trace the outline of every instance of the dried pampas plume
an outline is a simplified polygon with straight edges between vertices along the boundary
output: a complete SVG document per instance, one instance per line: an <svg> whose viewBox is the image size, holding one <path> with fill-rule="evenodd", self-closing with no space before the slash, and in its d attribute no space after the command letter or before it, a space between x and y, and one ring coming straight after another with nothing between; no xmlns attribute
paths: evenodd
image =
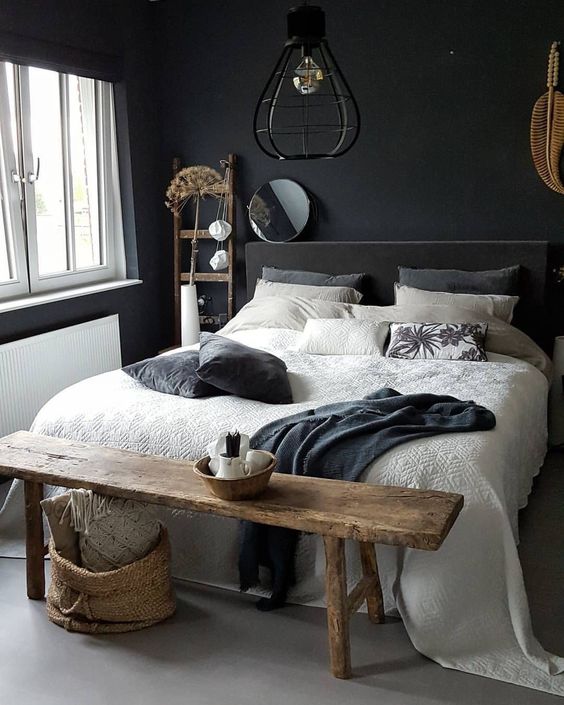
<svg viewBox="0 0 564 705"><path fill-rule="evenodd" d="M197 165L182 169L175 175L166 191L166 205L177 217L181 213L185 205L191 200L195 201L195 215L194 232L191 244L190 276L189 281L190 285L195 284L196 263L198 252L198 234L200 201L208 196L219 197L216 188L223 180L220 174L215 170L207 166Z"/></svg>
<svg viewBox="0 0 564 705"><path fill-rule="evenodd" d="M208 196L219 197L215 187L223 181L221 175L215 170L207 166L199 165L181 169L174 177L167 188L165 205L176 214L180 213L188 201L193 200L198 201Z"/></svg>

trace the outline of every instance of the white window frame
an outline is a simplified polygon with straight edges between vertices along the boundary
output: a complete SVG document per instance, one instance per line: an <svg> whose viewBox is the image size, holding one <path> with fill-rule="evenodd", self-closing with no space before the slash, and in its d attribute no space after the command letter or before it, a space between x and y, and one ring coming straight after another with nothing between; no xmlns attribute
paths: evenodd
<svg viewBox="0 0 564 705"><path fill-rule="evenodd" d="M20 113L18 117L21 170L12 163L11 150L0 150L1 185L9 197L14 268L18 276L17 280L0 285L0 300L20 296L32 295L126 279L125 255L120 194L113 87L112 83L96 81L95 92L98 169L98 213L100 228L101 264L86 268L76 269L72 198L72 176L69 156L70 152L68 93L68 74L59 73L62 126L62 157L64 176L68 271L40 275L39 271L34 177L38 156L33 150L30 115L31 107L28 66L17 65ZM4 70L0 74L0 106L4 106L4 113L0 112L0 146L9 145L10 129L9 108L3 96L8 94Z"/></svg>
<svg viewBox="0 0 564 705"><path fill-rule="evenodd" d="M8 259L11 279L5 282L0 282L0 299L12 298L30 293L27 265L25 237L22 218L20 191L21 186L18 182L18 168L12 148L12 128L10 118L8 90L4 66L0 66L0 196L3 206L0 210L0 217L3 217L3 223L7 238Z"/></svg>

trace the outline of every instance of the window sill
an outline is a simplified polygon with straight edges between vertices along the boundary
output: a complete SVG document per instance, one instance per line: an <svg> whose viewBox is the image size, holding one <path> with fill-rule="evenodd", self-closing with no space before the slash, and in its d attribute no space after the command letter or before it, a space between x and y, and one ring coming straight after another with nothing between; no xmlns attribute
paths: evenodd
<svg viewBox="0 0 564 705"><path fill-rule="evenodd" d="M124 279L104 282L60 290L28 295L10 300L0 301L0 313L12 311L20 309L64 300L126 287L142 284L142 280L136 279Z"/></svg>

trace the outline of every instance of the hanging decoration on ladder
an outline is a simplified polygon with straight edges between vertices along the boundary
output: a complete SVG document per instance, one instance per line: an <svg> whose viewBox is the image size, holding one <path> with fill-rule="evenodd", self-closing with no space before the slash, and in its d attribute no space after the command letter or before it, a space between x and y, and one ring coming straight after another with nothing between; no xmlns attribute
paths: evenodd
<svg viewBox="0 0 564 705"><path fill-rule="evenodd" d="M331 51L325 35L325 15L321 7L305 5L289 9L287 21L288 39L260 97L254 114L254 136L261 150L271 157L281 159L310 159L335 158L349 151L358 138L360 126L360 116L357 104L350 88Z"/></svg>
<svg viewBox="0 0 564 705"><path fill-rule="evenodd" d="M230 176L230 166L226 161L222 192L219 196L216 220L211 223L208 229L209 233L217 242L215 252L210 261L210 265L214 271L218 271L226 269L229 263L228 252L222 248L220 250L220 243L226 240L232 232L232 226L227 220L228 196L228 188Z"/></svg>
<svg viewBox="0 0 564 705"><path fill-rule="evenodd" d="M547 186L560 194L564 194L564 186L560 173L560 162L564 144L564 95L556 89L559 78L559 42L553 42L549 53L547 82L548 92L542 95L535 103L532 114L530 140L533 161L538 174Z"/></svg>

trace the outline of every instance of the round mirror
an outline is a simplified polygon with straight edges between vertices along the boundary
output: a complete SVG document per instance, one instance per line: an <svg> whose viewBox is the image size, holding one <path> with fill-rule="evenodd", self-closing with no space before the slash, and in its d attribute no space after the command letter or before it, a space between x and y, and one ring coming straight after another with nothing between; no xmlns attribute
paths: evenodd
<svg viewBox="0 0 564 705"><path fill-rule="evenodd" d="M306 191L297 183L288 179L279 179L268 182L258 189L253 196L249 205L249 217L252 230L263 240L275 243L287 242L297 237L304 229L309 219L311 203Z"/></svg>

